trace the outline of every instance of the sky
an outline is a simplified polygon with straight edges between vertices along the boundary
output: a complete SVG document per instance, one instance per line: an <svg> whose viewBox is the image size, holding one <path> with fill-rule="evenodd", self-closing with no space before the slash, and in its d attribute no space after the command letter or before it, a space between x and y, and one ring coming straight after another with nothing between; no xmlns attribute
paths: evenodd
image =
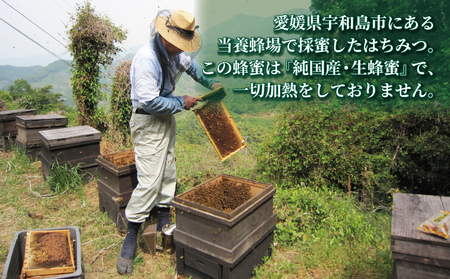
<svg viewBox="0 0 450 279"><path fill-rule="evenodd" d="M67 44L66 25L70 23L70 15L75 15L77 4L83 5L85 0L0 0L0 31L2 39L0 46L0 65L24 66L39 65L45 66L59 58L71 60L71 58L65 46ZM166 0L162 1L148 0L90 0L97 14L106 15L115 25L120 26L128 31L126 41L121 45L125 50L133 53L137 51L137 47L149 40L150 24L160 9L182 9L195 15L197 22L204 31L207 26L213 26L227 20L240 13L265 17L272 16L294 8L309 8L311 0L230 0L226 1L210 0Z"/></svg>

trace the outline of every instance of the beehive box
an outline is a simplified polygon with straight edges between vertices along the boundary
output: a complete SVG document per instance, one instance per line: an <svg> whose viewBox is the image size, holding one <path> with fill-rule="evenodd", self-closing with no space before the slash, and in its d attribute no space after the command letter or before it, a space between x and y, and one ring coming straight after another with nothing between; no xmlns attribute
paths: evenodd
<svg viewBox="0 0 450 279"><path fill-rule="evenodd" d="M65 163L69 163L73 166L81 164L80 170L85 171L94 176L97 170L97 164L96 159L100 154L100 149L101 133L95 129L89 126L80 126L76 127L64 128L44 131L39 131L42 148L41 160L43 169L44 178L47 178L52 164L56 162L60 165L64 165Z"/></svg>
<svg viewBox="0 0 450 279"><path fill-rule="evenodd" d="M2 279L16 279L20 277L22 269L25 256L25 249L27 238L27 231L20 231L16 233L9 251L7 259L5 263L5 268L2 275ZM81 248L80 231L78 227L66 227L62 228L57 228L47 229L43 231L69 230L74 252L73 253L74 257L75 271L71 273L55 275L56 276L44 277L47 278L61 278L59 279L68 278L78 278L83 279L84 275L82 269ZM39 278L37 277L30 277L33 278Z"/></svg>
<svg viewBox="0 0 450 279"><path fill-rule="evenodd" d="M39 131L63 128L67 126L68 118L64 116L56 115L28 115L24 116L16 116L16 123L18 131L17 140L26 146L37 145L41 146L41 142L39 136Z"/></svg>
<svg viewBox="0 0 450 279"><path fill-rule="evenodd" d="M96 160L98 167L98 178L104 184L120 195L132 192L136 187L138 183L137 178L137 172L134 160L135 160L135 155L134 150L127 150L125 151L117 152L109 154L97 156L99 157Z"/></svg>
<svg viewBox="0 0 450 279"><path fill-rule="evenodd" d="M39 144L34 144L27 146L21 142L16 139L15 142L16 147L24 152L28 157L34 161L34 160L39 159L39 155L41 154L41 145Z"/></svg>
<svg viewBox="0 0 450 279"><path fill-rule="evenodd" d="M36 159L38 154L41 153L41 141L39 137L39 131L63 128L67 125L68 121L67 117L58 115L27 115L23 116L16 116L16 123L18 131L16 139L16 143L17 147L25 151L30 158Z"/></svg>
<svg viewBox="0 0 450 279"><path fill-rule="evenodd" d="M0 150L5 152L11 149L11 143L14 143L18 132L16 122L16 116L25 115L35 115L37 114L36 110L32 109L21 109L17 110L1 111L0 114Z"/></svg>
<svg viewBox="0 0 450 279"><path fill-rule="evenodd" d="M199 278L250 278L254 263L259 263L266 254L273 239L273 233L276 223L276 216L273 212L273 197L275 190L272 185L227 175L220 175L174 198L172 205L176 210L176 228L173 233L177 251L177 268L179 272ZM193 202L187 198L200 188L223 182L228 181L250 187L251 198L234 210L226 212ZM208 263L202 266L200 262Z"/></svg>
<svg viewBox="0 0 450 279"><path fill-rule="evenodd" d="M218 101L212 100L214 101L209 101L205 104L193 110L214 147L222 162L223 161L230 157L241 149L247 146L234 121L222 100Z"/></svg>
<svg viewBox="0 0 450 279"><path fill-rule="evenodd" d="M450 211L450 197L443 197L437 196L394 193L394 199L392 219L391 248L394 263L393 278L450 278L450 242L440 237L422 232L416 228L420 225L434 214L440 210Z"/></svg>
<svg viewBox="0 0 450 279"><path fill-rule="evenodd" d="M120 195L112 189L105 185L101 180L97 180L99 197L99 206L101 212L107 212L110 219L115 225L119 230L125 230L127 226L127 220L125 214L125 210L129 200L132 192Z"/></svg>

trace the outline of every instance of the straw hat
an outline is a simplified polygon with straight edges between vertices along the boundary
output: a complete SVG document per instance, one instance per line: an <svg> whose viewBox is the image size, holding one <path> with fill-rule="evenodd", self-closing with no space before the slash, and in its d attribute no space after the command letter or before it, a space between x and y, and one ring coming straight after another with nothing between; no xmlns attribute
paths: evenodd
<svg viewBox="0 0 450 279"><path fill-rule="evenodd" d="M195 21L195 17L191 14L185 11L180 10L176 10L170 17L164 16L159 16L155 18L154 22L157 30L161 36L173 45L184 51L189 52L195 52L200 48L201 42L200 36L196 30Z"/></svg>

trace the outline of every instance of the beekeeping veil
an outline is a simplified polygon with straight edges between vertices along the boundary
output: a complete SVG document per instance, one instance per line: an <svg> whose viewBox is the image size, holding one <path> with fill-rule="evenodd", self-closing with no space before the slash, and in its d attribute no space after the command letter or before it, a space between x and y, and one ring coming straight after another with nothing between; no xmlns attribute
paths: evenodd
<svg viewBox="0 0 450 279"><path fill-rule="evenodd" d="M195 25L195 17L190 13L180 10L171 11L169 10L161 10L157 15L151 26L150 40L154 40L158 35L158 33L171 44L184 51L184 54L190 56L193 58L201 45L201 41L200 36L197 30L198 26ZM175 85L182 73L180 70L175 68L173 64L162 58L162 51L156 40L154 44L156 53L158 54L158 59L163 70L169 78L171 83Z"/></svg>

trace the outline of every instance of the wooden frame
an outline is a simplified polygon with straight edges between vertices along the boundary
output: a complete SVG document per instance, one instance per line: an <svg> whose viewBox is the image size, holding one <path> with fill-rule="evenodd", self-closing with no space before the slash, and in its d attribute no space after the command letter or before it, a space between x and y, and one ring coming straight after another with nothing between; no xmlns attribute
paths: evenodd
<svg viewBox="0 0 450 279"><path fill-rule="evenodd" d="M222 162L237 152L242 148L247 147L246 143L236 125L234 121L222 100L218 101L210 101L201 106L200 106L193 110L211 142L212 143ZM232 130L227 133L232 134L236 137L236 142L239 143L236 147L234 147L233 151L228 154L222 154L218 147L218 143L216 143L211 134L211 130L206 127L205 123L205 119L203 119L200 113L201 110L206 108L206 107L218 102L221 109L221 114L226 116L225 118Z"/></svg>
<svg viewBox="0 0 450 279"><path fill-rule="evenodd" d="M26 239L24 259L22 271L21 278L29 278L35 276L42 276L63 274L67 274L75 272L76 266L75 268L74 253L70 232L70 230L43 230L41 231L28 231ZM70 261L71 264L67 267L62 267L42 268L40 267L36 268L32 268L32 258L33 256L31 251L32 249L32 243L34 239L34 235L39 234L44 234L48 233L61 233L67 236L67 242L69 247Z"/></svg>

